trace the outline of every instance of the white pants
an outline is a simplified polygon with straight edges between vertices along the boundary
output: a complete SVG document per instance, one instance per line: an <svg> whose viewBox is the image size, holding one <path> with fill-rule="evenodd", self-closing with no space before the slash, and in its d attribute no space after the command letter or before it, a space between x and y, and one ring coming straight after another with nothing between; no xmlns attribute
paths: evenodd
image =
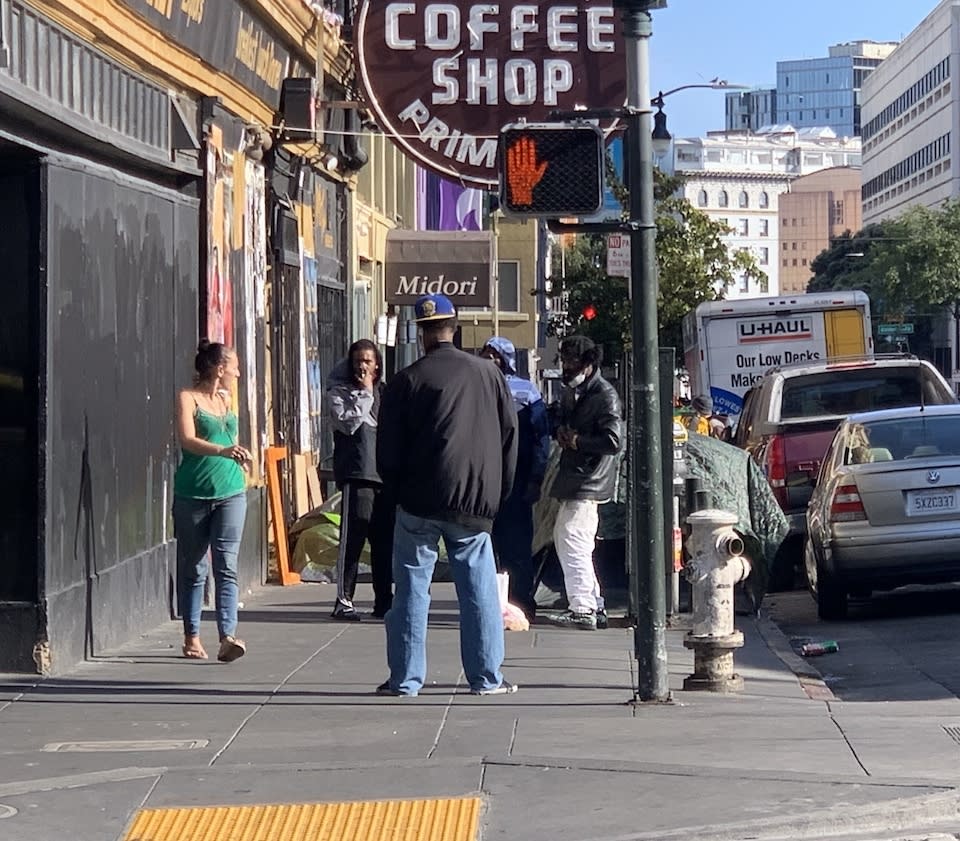
<svg viewBox="0 0 960 841"><path fill-rule="evenodd" d="M595 611L604 607L593 561L595 542L599 521L597 500L565 500L560 502L554 529L554 542L563 573L570 611L579 613Z"/></svg>

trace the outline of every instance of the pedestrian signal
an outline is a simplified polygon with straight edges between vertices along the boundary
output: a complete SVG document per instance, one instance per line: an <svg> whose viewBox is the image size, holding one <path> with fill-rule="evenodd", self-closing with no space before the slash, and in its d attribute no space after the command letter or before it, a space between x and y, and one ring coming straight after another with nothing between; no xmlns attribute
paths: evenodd
<svg viewBox="0 0 960 841"><path fill-rule="evenodd" d="M520 124L507 125L501 132L499 146L500 208L508 215L524 217L539 217L590 216L600 211L604 196L603 166L604 160L604 139L601 130L592 124L552 123Z"/></svg>

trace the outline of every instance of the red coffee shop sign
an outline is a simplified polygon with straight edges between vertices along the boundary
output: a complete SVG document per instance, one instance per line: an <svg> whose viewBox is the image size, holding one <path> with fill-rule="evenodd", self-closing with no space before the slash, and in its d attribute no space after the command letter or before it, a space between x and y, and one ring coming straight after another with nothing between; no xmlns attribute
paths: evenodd
<svg viewBox="0 0 960 841"><path fill-rule="evenodd" d="M488 189L497 185L497 138L503 125L523 119L533 122L547 120L551 111L622 106L625 98L626 71L620 20L611 2L525 3L416 2L362 0L356 19L357 60L367 102L384 132L420 163L451 179Z"/></svg>

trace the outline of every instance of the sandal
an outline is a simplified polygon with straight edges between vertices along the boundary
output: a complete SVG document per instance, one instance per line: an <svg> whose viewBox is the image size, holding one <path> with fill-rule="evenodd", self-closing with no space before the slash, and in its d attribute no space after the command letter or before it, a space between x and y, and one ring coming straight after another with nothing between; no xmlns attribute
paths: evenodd
<svg viewBox="0 0 960 841"><path fill-rule="evenodd" d="M241 640L231 636L225 636L221 641L217 658L221 662L231 662L243 656L246 650L245 643Z"/></svg>
<svg viewBox="0 0 960 841"><path fill-rule="evenodd" d="M198 644L196 646L184 644L182 647L182 654L184 658L191 659L208 659L208 655L204 648Z"/></svg>

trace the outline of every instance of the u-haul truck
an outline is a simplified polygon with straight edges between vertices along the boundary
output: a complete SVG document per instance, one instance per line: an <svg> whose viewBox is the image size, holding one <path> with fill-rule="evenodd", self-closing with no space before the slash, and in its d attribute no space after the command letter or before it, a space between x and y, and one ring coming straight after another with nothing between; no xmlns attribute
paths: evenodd
<svg viewBox="0 0 960 841"><path fill-rule="evenodd" d="M744 394L768 369L779 366L840 357L869 355L873 353L869 300L863 291L827 292L708 302L701 304L683 319L684 356L693 395L710 393L716 413L737 416L742 408Z"/></svg>

